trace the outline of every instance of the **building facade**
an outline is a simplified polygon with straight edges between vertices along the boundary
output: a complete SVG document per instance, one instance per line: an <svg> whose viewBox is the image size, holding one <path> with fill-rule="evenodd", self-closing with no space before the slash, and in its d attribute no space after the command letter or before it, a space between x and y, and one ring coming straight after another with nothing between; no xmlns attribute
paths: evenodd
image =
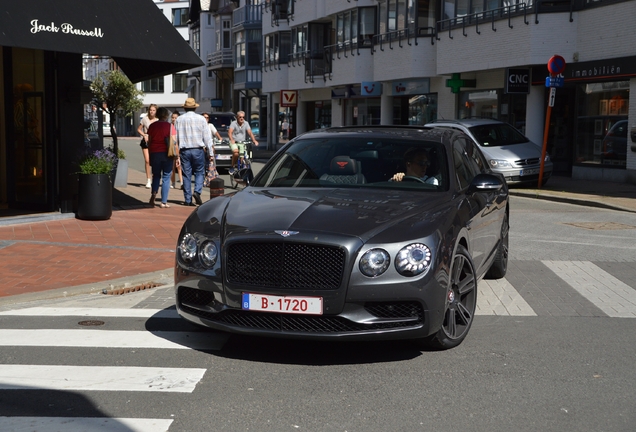
<svg viewBox="0 0 636 432"><path fill-rule="evenodd" d="M279 113L267 117L269 146L279 140L282 118L290 119L293 134L325 126L389 124L423 124L436 118L455 119L475 116L499 119L513 124L535 142L543 143L551 89L546 87L547 63L555 54L565 59L565 68L552 83L557 86L548 127L547 150L555 164L555 173L580 178L636 183L636 144L631 141L631 130L636 126L636 103L630 103L631 88L636 87L636 47L633 36L627 29L636 12L636 1L549 0L497 1L359 0L355 1L265 0L263 4L263 47L262 90L269 113Z"/></svg>
<svg viewBox="0 0 636 432"><path fill-rule="evenodd" d="M92 95L84 78L83 57L110 56L134 83L197 67L202 63L181 36L176 32L150 0L125 1L73 0L52 3L39 0L3 3L3 12L0 16L0 175L0 217L23 213L56 211L73 212L77 206L77 162L82 153L87 150L85 130L86 104L90 104ZM115 10L125 10L126 14L114 14Z"/></svg>

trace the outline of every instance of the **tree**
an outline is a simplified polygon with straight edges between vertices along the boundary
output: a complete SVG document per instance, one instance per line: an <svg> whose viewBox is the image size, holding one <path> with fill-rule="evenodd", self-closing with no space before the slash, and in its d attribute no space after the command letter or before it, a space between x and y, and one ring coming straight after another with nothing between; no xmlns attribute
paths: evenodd
<svg viewBox="0 0 636 432"><path fill-rule="evenodd" d="M117 70L112 70L99 73L95 80L91 83L90 88L96 101L110 116L110 126L113 143L113 150L116 155L118 154L118 142L115 127L116 117L119 112L122 112L124 116L129 116L143 107L143 102L140 98L144 96L144 93L136 88L134 84L121 72Z"/></svg>

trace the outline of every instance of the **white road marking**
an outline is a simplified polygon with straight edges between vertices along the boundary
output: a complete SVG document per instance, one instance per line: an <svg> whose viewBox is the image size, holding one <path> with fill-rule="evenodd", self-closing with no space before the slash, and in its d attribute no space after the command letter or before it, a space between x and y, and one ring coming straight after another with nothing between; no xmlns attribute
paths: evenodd
<svg viewBox="0 0 636 432"><path fill-rule="evenodd" d="M22 431L27 432L33 431L48 432L58 431L73 432L98 431L119 432L159 432L168 431L173 419L113 418L60 417L0 417L0 430L18 432Z"/></svg>
<svg viewBox="0 0 636 432"><path fill-rule="evenodd" d="M105 308L79 308L75 307L71 308L57 307L33 307L31 308L19 309L0 312L0 316L71 316L94 317L120 317L143 318L180 318L175 309L171 309L164 310L160 309L127 309Z"/></svg>
<svg viewBox="0 0 636 432"><path fill-rule="evenodd" d="M616 278L591 262L585 261L541 261L550 269L573 288L605 313L611 317L632 318L636 317L636 290Z"/></svg>
<svg viewBox="0 0 636 432"><path fill-rule="evenodd" d="M174 349L220 350L229 337L227 334L204 331L200 332L138 331L129 331L82 329L1 329L0 334L0 346L29 346L52 347L71 347L120 348L151 348Z"/></svg>
<svg viewBox="0 0 636 432"><path fill-rule="evenodd" d="M505 278L497 280L481 280L478 284L478 291L476 315L492 315L515 316L535 316L537 315L532 308Z"/></svg>
<svg viewBox="0 0 636 432"><path fill-rule="evenodd" d="M196 368L127 367L119 366L76 366L54 365L0 365L0 389L39 389L93 391L130 391L191 393L206 371L206 369Z"/></svg>

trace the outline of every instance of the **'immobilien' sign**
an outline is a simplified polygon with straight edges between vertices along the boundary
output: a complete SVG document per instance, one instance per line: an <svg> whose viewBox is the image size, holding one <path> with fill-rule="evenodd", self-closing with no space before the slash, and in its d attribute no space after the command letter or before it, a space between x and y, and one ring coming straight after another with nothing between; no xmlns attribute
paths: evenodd
<svg viewBox="0 0 636 432"><path fill-rule="evenodd" d="M298 99L298 90L280 90L280 107L297 107Z"/></svg>

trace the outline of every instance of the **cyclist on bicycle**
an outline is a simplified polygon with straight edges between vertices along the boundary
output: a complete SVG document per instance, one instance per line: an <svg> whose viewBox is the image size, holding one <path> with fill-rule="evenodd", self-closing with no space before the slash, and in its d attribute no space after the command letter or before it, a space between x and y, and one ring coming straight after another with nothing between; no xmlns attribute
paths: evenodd
<svg viewBox="0 0 636 432"><path fill-rule="evenodd" d="M230 147L232 151L232 166L228 173L232 174L235 172L237 163L239 156L239 147L236 142L244 142L249 135L254 145L258 146L258 142L252 132L250 125L245 119L245 113L242 111L238 111L236 120L235 120L229 125L228 135L230 142Z"/></svg>

